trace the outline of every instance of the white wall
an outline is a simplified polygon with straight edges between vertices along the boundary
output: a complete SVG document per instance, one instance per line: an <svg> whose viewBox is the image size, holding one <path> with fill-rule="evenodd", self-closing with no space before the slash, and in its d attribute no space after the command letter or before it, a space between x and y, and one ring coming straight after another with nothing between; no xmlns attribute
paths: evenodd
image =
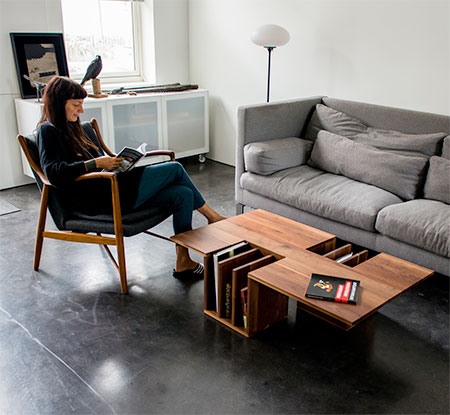
<svg viewBox="0 0 450 415"><path fill-rule="evenodd" d="M188 83L189 79L189 47L188 24L188 0L153 0L154 16L154 40L156 69L155 78L157 84L172 83L178 82L183 83Z"/></svg>
<svg viewBox="0 0 450 415"><path fill-rule="evenodd" d="M22 165L19 147L16 139L17 131L14 103L14 98L20 98L20 93L9 34L11 32L63 32L63 27L60 0L0 0L0 54L2 58L0 64L0 137L0 189L16 186L32 182L29 178L22 173ZM148 79L157 83L189 82L188 13L188 0L146 0L142 5L142 27L144 34L142 45L144 54L144 73ZM156 66L153 61L152 53L156 55ZM154 40L152 33L154 26Z"/></svg>
<svg viewBox="0 0 450 415"><path fill-rule="evenodd" d="M14 32L62 32L61 10L59 0L0 0L0 54L2 58L0 62L0 170L0 189L25 184L32 180L23 174L20 152L16 138L17 132L14 104L14 98L20 98L20 94L9 33Z"/></svg>
<svg viewBox="0 0 450 415"><path fill-rule="evenodd" d="M264 102L266 96L267 52L250 41L251 32L261 25L269 23L281 25L291 33L291 42L274 51L272 57L271 101L324 94L333 97L449 115L450 48L449 41L450 14L449 0L223 0L189 0L190 81L210 90L211 150L209 157L234 166L237 107L243 105Z"/></svg>

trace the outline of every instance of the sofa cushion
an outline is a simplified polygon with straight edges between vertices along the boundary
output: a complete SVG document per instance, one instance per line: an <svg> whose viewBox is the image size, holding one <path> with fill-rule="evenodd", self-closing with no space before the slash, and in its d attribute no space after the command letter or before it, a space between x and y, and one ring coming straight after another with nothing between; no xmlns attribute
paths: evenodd
<svg viewBox="0 0 450 415"><path fill-rule="evenodd" d="M278 171L304 164L309 158L313 144L309 141L295 137L289 137L287 138L277 139L259 142L250 143L244 146L244 161L246 170L261 175L269 175Z"/></svg>
<svg viewBox="0 0 450 415"><path fill-rule="evenodd" d="M407 134L397 131L369 127L356 118L351 117L344 113L333 109L322 104L317 104L316 109L317 116L312 116L310 134L321 129L349 138L357 142L371 145L378 148L395 152L406 155L420 155L418 153L428 156L441 155L442 142L447 133L440 132L428 134Z"/></svg>
<svg viewBox="0 0 450 415"><path fill-rule="evenodd" d="M379 212L376 222L376 228L380 233L397 240L402 241L446 257L450 257L450 206L438 201L422 199L418 199L386 207Z"/></svg>
<svg viewBox="0 0 450 415"><path fill-rule="evenodd" d="M320 123L321 129L347 137L354 137L358 134L366 132L367 126L356 118L351 117L344 113L333 109L322 104L317 104L316 106L317 118Z"/></svg>
<svg viewBox="0 0 450 415"><path fill-rule="evenodd" d="M316 215L362 229L373 232L377 213L386 206L401 202L400 198L382 189L341 176L322 172L307 165L278 172L270 176L263 176L250 173L245 173L241 176L240 183L244 189Z"/></svg>
<svg viewBox="0 0 450 415"><path fill-rule="evenodd" d="M424 188L424 197L427 199L434 199L450 205L450 160L441 157L433 156L430 160L430 164Z"/></svg>
<svg viewBox="0 0 450 415"><path fill-rule="evenodd" d="M423 181L424 171L427 164L427 158L421 157L400 155L378 149L372 146L355 142L347 138L322 130L318 135L313 147L310 160L308 164L315 168L319 168L331 173L340 174L353 179L382 188L407 200L414 199Z"/></svg>
<svg viewBox="0 0 450 415"><path fill-rule="evenodd" d="M442 153L442 157L443 157L450 160L450 136L448 136L444 139Z"/></svg>

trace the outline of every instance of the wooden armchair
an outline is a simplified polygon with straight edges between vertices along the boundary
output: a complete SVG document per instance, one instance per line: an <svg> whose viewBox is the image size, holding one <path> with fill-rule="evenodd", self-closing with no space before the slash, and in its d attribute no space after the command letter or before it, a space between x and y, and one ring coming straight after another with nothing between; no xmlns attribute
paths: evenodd
<svg viewBox="0 0 450 415"><path fill-rule="evenodd" d="M113 262L120 275L121 293L127 293L127 281L124 246L124 236L132 236L142 232L165 239L170 240L147 230L163 221L173 213L167 209L145 206L145 204L132 212L122 215L120 203L117 175L110 172L96 172L84 174L76 180L109 180L111 184L111 191L112 215L102 214L104 215L88 216L75 210L69 206L65 206L58 196L58 192L51 184L43 173L40 164L39 154L34 135L26 136L18 135L18 140L32 169L41 193L41 200L35 247L34 262L33 269L38 271L44 238L49 238L77 242L98 244L104 247L108 255ZM115 156L103 142L96 119L92 119L89 123L83 123L83 128L87 135L110 156ZM174 152L166 150L154 150L146 153L146 157L164 155L175 161ZM47 208L50 213L58 230L45 230ZM113 256L107 245L116 245L118 262ZM101 234L109 234L113 236L105 236Z"/></svg>

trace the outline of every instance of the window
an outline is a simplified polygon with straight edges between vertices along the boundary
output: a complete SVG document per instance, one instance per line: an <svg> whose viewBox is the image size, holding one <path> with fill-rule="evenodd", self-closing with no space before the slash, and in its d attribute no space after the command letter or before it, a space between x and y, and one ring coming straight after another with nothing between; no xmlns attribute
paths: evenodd
<svg viewBox="0 0 450 415"><path fill-rule="evenodd" d="M100 76L102 80L127 80L132 81L141 80L140 50L139 45L140 34L139 27L139 1L113 0L61 0L62 8L65 42L70 76L75 79L81 79L93 58L97 55L102 57L103 68Z"/></svg>

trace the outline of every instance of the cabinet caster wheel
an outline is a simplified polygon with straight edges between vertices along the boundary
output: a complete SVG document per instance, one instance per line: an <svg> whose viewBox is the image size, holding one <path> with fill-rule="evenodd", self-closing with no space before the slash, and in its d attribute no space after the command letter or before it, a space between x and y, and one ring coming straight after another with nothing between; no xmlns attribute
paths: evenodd
<svg viewBox="0 0 450 415"><path fill-rule="evenodd" d="M206 161L206 157L202 154L201 153L198 157L199 162L201 163L205 163Z"/></svg>

